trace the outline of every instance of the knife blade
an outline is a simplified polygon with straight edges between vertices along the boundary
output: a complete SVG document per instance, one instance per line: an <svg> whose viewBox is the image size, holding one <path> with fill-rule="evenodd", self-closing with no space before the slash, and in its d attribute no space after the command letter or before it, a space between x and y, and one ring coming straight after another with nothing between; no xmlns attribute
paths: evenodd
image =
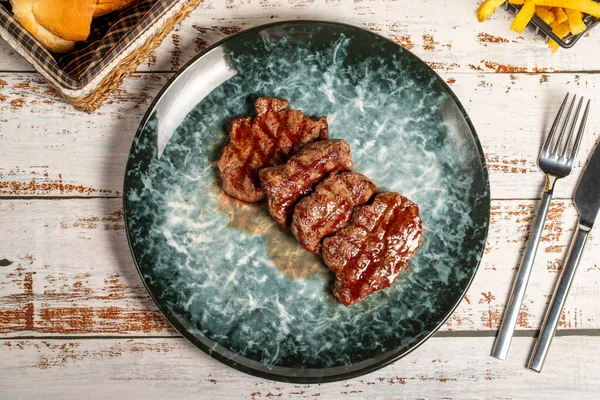
<svg viewBox="0 0 600 400"><path fill-rule="evenodd" d="M595 151L589 160L577 188L574 200L575 205L580 214L580 224L585 226L590 229L593 227L596 218L600 209L600 142L596 147Z"/></svg>

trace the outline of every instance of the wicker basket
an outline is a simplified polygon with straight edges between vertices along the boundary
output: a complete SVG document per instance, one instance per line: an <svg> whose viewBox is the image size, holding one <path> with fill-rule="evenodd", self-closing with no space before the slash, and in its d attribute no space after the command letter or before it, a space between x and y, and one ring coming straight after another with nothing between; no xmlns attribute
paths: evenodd
<svg viewBox="0 0 600 400"><path fill-rule="evenodd" d="M203 1L201 0L141 0L132 7L94 20L90 36L87 41L78 44L74 52L64 55L55 55L49 52L14 19L7 3L0 3L0 35L42 75L59 91L62 97L78 109L92 112L99 107L109 94L121 84L124 77L135 70L140 63L144 61L174 27L178 23Z"/></svg>

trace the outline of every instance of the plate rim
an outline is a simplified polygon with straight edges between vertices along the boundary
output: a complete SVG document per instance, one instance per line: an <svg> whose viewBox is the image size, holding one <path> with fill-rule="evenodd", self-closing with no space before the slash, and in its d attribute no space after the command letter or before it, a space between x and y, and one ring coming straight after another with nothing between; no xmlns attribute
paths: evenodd
<svg viewBox="0 0 600 400"><path fill-rule="evenodd" d="M424 61L409 50L387 37L352 24L326 20L295 19L293 20L284 20L258 25L223 38L197 54L178 70L174 74L164 85L152 101L142 119L133 138L128 155L124 174L123 193L122 202L125 233L132 258L138 273L148 293L161 313L165 316L170 324L186 339L209 356L227 366L249 375L270 380L291 383L317 384L341 381L365 375L383 368L405 357L421 346L439 330L454 313L463 300L480 268L489 232L490 222L491 195L489 177L489 172L483 149L476 130L466 110L454 92L443 78ZM429 69L434 75L459 109L471 133L482 165L483 177L486 193L483 206L485 213L485 226L483 234L483 244L479 253L479 258L471 276L459 299L436 327L408 350L393 355L374 364L351 371L323 377L307 377L283 375L259 370L239 363L215 351L191 334L167 308L160 304L149 287L143 275L134 251L128 221L127 195L129 187L127 174L130 169L132 160L131 156L146 125L163 95L181 76L189 67L214 49L239 36L280 25L309 25L336 26L360 30L381 39L396 46Z"/></svg>

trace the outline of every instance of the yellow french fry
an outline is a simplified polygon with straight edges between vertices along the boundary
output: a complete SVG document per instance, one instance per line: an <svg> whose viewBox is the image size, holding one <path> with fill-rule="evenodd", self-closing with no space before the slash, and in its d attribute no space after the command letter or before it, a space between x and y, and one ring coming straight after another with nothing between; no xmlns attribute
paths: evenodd
<svg viewBox="0 0 600 400"><path fill-rule="evenodd" d="M580 34L585 31L587 27L583 21L582 16L580 11L571 9L565 9L565 13L567 14L568 18L568 23L570 28L570 32L574 35Z"/></svg>
<svg viewBox="0 0 600 400"><path fill-rule="evenodd" d="M510 27L510 29L518 33L522 33L533 16L535 12L535 5L533 0L526 0L524 4L519 11L515 17Z"/></svg>
<svg viewBox="0 0 600 400"><path fill-rule="evenodd" d="M555 41L549 37L548 46L551 50L552 53L555 53L559 48L559 44Z"/></svg>
<svg viewBox="0 0 600 400"><path fill-rule="evenodd" d="M505 0L485 0L480 6L477 11L477 17L479 22L485 21L499 6L503 4Z"/></svg>
<svg viewBox="0 0 600 400"><path fill-rule="evenodd" d="M535 12L545 23L549 25L553 22L555 21L555 15L546 7L540 6L536 6L535 8Z"/></svg>
<svg viewBox="0 0 600 400"><path fill-rule="evenodd" d="M511 30L522 33L535 14L551 27L554 34L558 38L562 39L571 34L575 35L580 34L587 29L582 13L600 18L600 0L507 0L511 4L521 6L510 27ZM502 0L485 0L480 6L477 11L477 18L481 22L487 19L498 7L505 2ZM560 44L550 38L548 40L548 46L554 54L558 49Z"/></svg>
<svg viewBox="0 0 600 400"><path fill-rule="evenodd" d="M592 0L534 0L535 4L539 6L559 7L578 10L584 13L589 14L596 17L600 17L600 3L596 2Z"/></svg>
<svg viewBox="0 0 600 400"><path fill-rule="evenodd" d="M550 25L552 28L553 33L557 35L560 39L562 39L567 36L570 32L570 28L568 23L563 23L561 24L556 21Z"/></svg>
<svg viewBox="0 0 600 400"><path fill-rule="evenodd" d="M554 12L556 20L559 24L562 24L564 22L568 21L568 17L562 8L555 8Z"/></svg>

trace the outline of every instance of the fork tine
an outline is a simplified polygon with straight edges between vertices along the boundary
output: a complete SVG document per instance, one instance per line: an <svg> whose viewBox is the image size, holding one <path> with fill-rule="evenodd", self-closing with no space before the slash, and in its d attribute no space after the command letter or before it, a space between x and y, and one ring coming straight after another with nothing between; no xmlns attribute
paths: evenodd
<svg viewBox="0 0 600 400"><path fill-rule="evenodd" d="M586 126L587 118L589 113L591 100L588 100L585 111L582 118L577 136L570 156L568 161L571 165L573 163L579 149L582 139L583 134Z"/></svg>
<svg viewBox="0 0 600 400"><path fill-rule="evenodd" d="M556 154L561 143L571 115L577 96L575 94L572 100L568 110L565 118L562 124L558 138L555 143L552 152L552 154Z"/></svg>
<svg viewBox="0 0 600 400"><path fill-rule="evenodd" d="M567 158L567 152L571 143L571 141L577 122L584 98L582 97L579 101L574 115L571 120L567 138L565 142L564 147L560 153L560 157Z"/></svg>
<svg viewBox="0 0 600 400"><path fill-rule="evenodd" d="M560 121L563 112L569 96L569 93L567 93L562 103L554 121L540 154L547 153L550 145L551 143Z"/></svg>

